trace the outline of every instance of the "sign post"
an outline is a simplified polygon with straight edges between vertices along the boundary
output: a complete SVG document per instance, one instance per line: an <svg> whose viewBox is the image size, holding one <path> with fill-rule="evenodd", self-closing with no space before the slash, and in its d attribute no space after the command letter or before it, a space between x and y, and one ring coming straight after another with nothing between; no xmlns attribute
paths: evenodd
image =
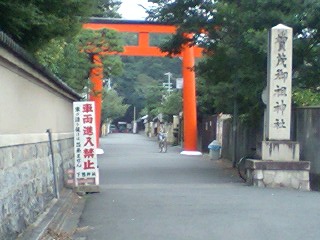
<svg viewBox="0 0 320 240"><path fill-rule="evenodd" d="M281 161L299 161L299 143L291 141L290 135L291 123L291 106L292 70L292 28L279 24L271 29L269 35L268 68L267 97L266 125L265 134L266 140L262 142L262 159Z"/></svg>
<svg viewBox="0 0 320 240"><path fill-rule="evenodd" d="M268 85L267 87L268 91L267 114L267 122L266 137L270 140L290 140L291 109L292 67L292 28L279 24L271 29L269 37L270 37L269 42L268 75Z"/></svg>
<svg viewBox="0 0 320 240"><path fill-rule="evenodd" d="M99 192L99 172L97 161L97 155L96 151L97 147L96 137L95 114L95 104L91 101L86 102L73 102L74 120L74 143L75 165L75 186L77 191L90 192Z"/></svg>

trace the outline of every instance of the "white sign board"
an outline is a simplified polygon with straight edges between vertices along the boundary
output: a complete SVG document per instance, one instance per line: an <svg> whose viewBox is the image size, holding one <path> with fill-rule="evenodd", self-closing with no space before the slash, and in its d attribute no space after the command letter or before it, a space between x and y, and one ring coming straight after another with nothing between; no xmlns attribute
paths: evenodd
<svg viewBox="0 0 320 240"><path fill-rule="evenodd" d="M183 78L176 78L176 88L178 89L182 89L183 87Z"/></svg>
<svg viewBox="0 0 320 240"><path fill-rule="evenodd" d="M86 182L86 179L96 178L98 174L97 164L96 145L96 139L95 116L95 107L94 102L73 102L74 120L74 131L75 165L75 175L76 185L80 182Z"/></svg>
<svg viewBox="0 0 320 240"><path fill-rule="evenodd" d="M290 140L291 112L292 78L292 28L279 24L271 29L269 37L268 73L268 81L267 90L268 94L267 105L267 113L266 136L268 140Z"/></svg>

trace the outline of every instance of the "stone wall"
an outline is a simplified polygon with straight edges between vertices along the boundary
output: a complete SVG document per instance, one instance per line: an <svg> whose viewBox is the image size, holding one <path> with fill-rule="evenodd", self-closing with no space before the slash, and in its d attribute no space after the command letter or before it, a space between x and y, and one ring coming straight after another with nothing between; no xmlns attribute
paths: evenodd
<svg viewBox="0 0 320 240"><path fill-rule="evenodd" d="M21 233L25 228L34 222L37 218L48 206L53 199L56 198L56 191L54 181L54 174L52 164L52 156L49 140L27 144L10 146L0 148L0 180L1 184L0 193L0 221L0 239L16 239L17 235ZM55 166L55 170L57 181L57 191L59 192L63 189L64 175L65 170L73 165L74 160L73 155L73 138L60 139L55 139L52 143L54 154ZM41 136L44 138L49 136Z"/></svg>
<svg viewBox="0 0 320 240"><path fill-rule="evenodd" d="M73 102L81 100L81 96L56 77L41 66L22 49L1 31L0 33L0 109L1 113L0 124L0 240L6 240L15 239L27 227L36 221L40 214L54 202L63 188L65 170L74 165L73 140ZM53 135L50 142L48 130ZM54 182L54 172L56 177Z"/></svg>

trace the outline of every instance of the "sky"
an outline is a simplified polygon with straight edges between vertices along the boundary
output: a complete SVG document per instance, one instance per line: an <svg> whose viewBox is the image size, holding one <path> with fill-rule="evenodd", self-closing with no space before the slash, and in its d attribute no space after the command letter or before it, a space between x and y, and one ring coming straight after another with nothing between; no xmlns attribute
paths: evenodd
<svg viewBox="0 0 320 240"><path fill-rule="evenodd" d="M149 2L148 4L148 0L122 0L122 2L121 6L119 10L120 13L124 19L133 20L144 20L147 15L144 10L139 4L144 5L142 6L147 7L151 5Z"/></svg>

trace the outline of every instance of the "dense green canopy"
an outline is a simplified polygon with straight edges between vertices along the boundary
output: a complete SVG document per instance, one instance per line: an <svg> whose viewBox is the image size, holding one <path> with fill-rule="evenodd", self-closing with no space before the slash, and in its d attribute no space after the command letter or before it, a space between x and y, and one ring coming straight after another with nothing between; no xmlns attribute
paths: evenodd
<svg viewBox="0 0 320 240"><path fill-rule="evenodd" d="M195 35L192 43L202 45L209 54L197 67L198 79L198 104L203 113L221 112L232 113L236 102L240 114L255 115L263 109L260 98L262 90L266 86L267 70L267 48L268 30L279 23L293 27L294 35L293 83L295 87L295 96L302 93L301 89L309 89L313 97L317 97L319 93L320 80L319 76L320 66L320 14L320 2L316 0L302 0L283 1L265 0L261 1L235 0L177 0L173 1L159 0L149 0L158 5L149 11L149 19L175 24L179 27L178 34L163 46L163 49L173 52L179 51L182 42L187 41L182 37L181 32L193 32ZM317 104L320 104L319 96Z"/></svg>
<svg viewBox="0 0 320 240"><path fill-rule="evenodd" d="M103 100L102 115L102 122L107 123L111 122L111 121L120 117L124 116L129 106L128 104L124 104L123 101L124 101L123 97L119 96L119 94L113 89L108 89L110 90L106 90L104 96Z"/></svg>
<svg viewBox="0 0 320 240"><path fill-rule="evenodd" d="M86 21L88 17L94 16L113 17L120 17L116 12L119 6L120 2L116 0L52 0L48 1L42 0L31 0L27 1L23 0L0 0L0 29L8 34L21 46L32 52L42 48L42 46L47 44L52 39L61 37L68 38L72 37L78 33L81 28L81 24Z"/></svg>
<svg viewBox="0 0 320 240"><path fill-rule="evenodd" d="M163 102L162 96L165 92L163 87L163 83L167 82L168 78L164 73L170 72L172 75L171 79L174 88L175 83L175 79L181 77L181 60L177 58L140 57L122 57L123 67L124 70L122 75L116 76L111 76L112 80L115 85L115 87L119 94L125 98L125 102L135 106L137 114L142 116L147 114L151 117L155 117L160 113ZM123 120L127 121L132 120L133 114L133 107L128 110L127 114ZM175 113L178 114L179 110Z"/></svg>

